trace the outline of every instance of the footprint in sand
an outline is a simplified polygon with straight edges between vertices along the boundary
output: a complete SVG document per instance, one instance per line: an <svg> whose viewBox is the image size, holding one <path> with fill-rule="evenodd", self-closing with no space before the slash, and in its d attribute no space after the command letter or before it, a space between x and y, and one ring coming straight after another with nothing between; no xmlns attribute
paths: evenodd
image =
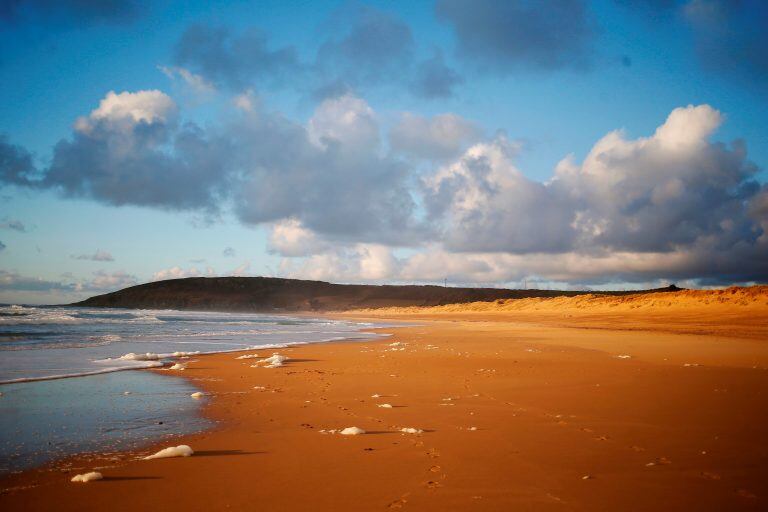
<svg viewBox="0 0 768 512"><path fill-rule="evenodd" d="M442 471L441 467L438 465L434 465L429 468L430 473L431 472L434 473L438 473Z"/></svg>
<svg viewBox="0 0 768 512"><path fill-rule="evenodd" d="M406 499L408 495L406 494L400 498L390 503L389 503L387 507L391 509L398 509L403 508L403 506L407 503L407 499Z"/></svg>
<svg viewBox="0 0 768 512"><path fill-rule="evenodd" d="M440 452L437 450L433 448L431 448L425 453L431 458L439 458L440 456Z"/></svg>

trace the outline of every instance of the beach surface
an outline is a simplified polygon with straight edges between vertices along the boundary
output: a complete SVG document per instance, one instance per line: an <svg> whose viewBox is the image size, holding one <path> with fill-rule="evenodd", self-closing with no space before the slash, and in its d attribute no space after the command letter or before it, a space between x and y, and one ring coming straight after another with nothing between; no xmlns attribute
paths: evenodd
<svg viewBox="0 0 768 512"><path fill-rule="evenodd" d="M761 287L717 292L679 292L640 297L533 299L453 306L376 310L342 314L344 318L407 321L412 325L380 331L393 334L388 339L310 345L277 350L289 358L282 367L266 368L232 353L196 357L182 374L205 392L203 414L218 423L213 430L168 441L139 452L79 456L0 480L0 510L311 510L315 511L418 510L766 510L768 499L768 291ZM189 444L196 451L192 457L139 460L163 447ZM87 483L71 483L71 477L96 470L105 478ZM350 436L327 432L356 426L367 433ZM273 350L257 352L266 358ZM421 433L401 432L408 427Z"/></svg>

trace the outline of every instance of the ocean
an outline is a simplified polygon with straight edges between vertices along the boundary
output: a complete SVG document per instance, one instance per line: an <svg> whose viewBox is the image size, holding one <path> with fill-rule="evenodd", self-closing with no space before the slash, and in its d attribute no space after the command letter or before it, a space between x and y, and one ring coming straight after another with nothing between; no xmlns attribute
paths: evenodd
<svg viewBox="0 0 768 512"><path fill-rule="evenodd" d="M277 349L300 344L347 340L365 340L380 336L360 330L380 326L368 323L268 314L54 307L31 307L11 305L0 307L0 464L0 474L35 466L73 453L131 449L168 435L188 433L208 428L211 424L197 414L201 402L188 397L197 389L190 382L172 374L125 371L166 365L176 360L201 354L252 349Z"/></svg>

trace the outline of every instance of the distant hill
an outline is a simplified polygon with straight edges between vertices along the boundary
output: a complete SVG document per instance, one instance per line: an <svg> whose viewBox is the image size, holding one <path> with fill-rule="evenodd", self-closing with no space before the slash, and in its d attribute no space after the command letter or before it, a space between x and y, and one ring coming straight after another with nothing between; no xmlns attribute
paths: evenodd
<svg viewBox="0 0 768 512"><path fill-rule="evenodd" d="M490 288L461 288L436 286L346 285L315 281L260 277L232 277L204 278L200 277L159 281L135 286L107 294L95 296L72 305L78 306L123 308L269 312L280 311L342 311L354 309L392 307L429 306L486 301L540 297L575 296L593 292L542 290L521 290ZM639 293L661 292L679 290L673 287ZM620 295L634 292L605 292L611 295Z"/></svg>

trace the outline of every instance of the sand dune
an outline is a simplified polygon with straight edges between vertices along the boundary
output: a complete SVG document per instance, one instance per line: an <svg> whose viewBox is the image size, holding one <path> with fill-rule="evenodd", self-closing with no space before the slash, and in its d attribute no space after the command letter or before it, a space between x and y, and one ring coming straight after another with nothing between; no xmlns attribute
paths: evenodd
<svg viewBox="0 0 768 512"><path fill-rule="evenodd" d="M644 330L696 334L717 334L761 340L768 340L768 286L732 287L716 290L686 290L654 294L634 294L621 296L596 294L567 297L509 299L428 307L402 307L358 310L347 313L355 316L424 319L462 318L468 320L523 322L594 329Z"/></svg>
<svg viewBox="0 0 768 512"><path fill-rule="evenodd" d="M356 310L361 313L391 314L438 313L504 312L533 311L561 313L565 310L580 310L599 311L668 309L683 310L692 308L705 309L721 312L726 309L733 309L751 308L768 311L768 286L755 286L751 287L733 287L717 290L684 290L659 294L642 293L622 296L597 294L590 294L578 296L542 297L461 303L427 307L399 307Z"/></svg>

